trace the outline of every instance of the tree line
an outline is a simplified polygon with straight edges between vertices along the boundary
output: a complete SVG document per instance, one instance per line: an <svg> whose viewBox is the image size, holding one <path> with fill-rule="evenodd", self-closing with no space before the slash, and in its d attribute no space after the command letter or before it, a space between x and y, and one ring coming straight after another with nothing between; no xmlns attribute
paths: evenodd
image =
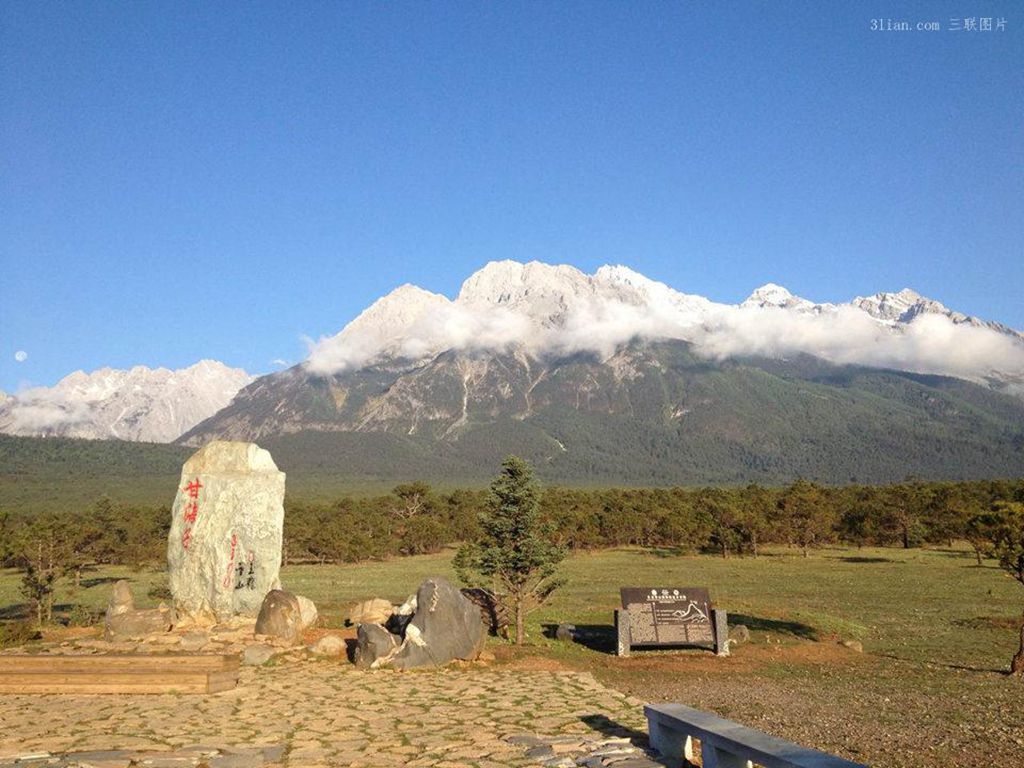
<svg viewBox="0 0 1024 768"><path fill-rule="evenodd" d="M724 556L756 556L762 544L790 545L803 552L832 543L866 546L915 547L969 541L980 559L992 555L991 530L1024 506L1024 480L1007 481L935 482L910 481L886 486L853 485L833 487L800 480L783 487L625 488L596 489L549 487L538 493L540 516L549 524L553 543L572 551L632 545L714 553ZM480 536L479 515L487 501L488 489L435 490L423 482L399 484L387 495L341 498L331 502L285 501L283 557L285 563L343 563L433 552ZM0 566L18 567L51 559L73 573L88 564L161 565L165 560L171 508L114 502L103 497L84 509L42 513L0 513Z"/></svg>

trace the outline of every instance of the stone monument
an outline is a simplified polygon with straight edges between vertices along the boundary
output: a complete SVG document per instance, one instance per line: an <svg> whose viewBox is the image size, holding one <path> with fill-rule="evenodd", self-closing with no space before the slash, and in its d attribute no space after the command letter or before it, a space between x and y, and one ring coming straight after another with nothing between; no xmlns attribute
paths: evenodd
<svg viewBox="0 0 1024 768"><path fill-rule="evenodd" d="M225 620L235 615L256 616L268 592L280 588L279 572L281 559L284 510L285 474L279 471L269 452L252 443L212 441L192 455L183 466L179 487L174 503L168 543L168 559L171 590L177 615L203 625Z"/></svg>

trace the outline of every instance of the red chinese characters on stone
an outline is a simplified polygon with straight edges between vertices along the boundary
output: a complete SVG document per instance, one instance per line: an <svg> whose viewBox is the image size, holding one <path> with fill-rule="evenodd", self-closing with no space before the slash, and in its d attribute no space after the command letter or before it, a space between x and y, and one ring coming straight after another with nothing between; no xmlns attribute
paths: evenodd
<svg viewBox="0 0 1024 768"><path fill-rule="evenodd" d="M192 539L192 526L196 521L199 509L198 501L199 495L199 491L203 486L197 478L187 484L183 490L187 493L189 498L193 500L186 504L184 518L186 526L182 536L182 545L185 550L188 550Z"/></svg>
<svg viewBox="0 0 1024 768"><path fill-rule="evenodd" d="M230 556L226 574L222 583L222 585L225 589L230 586L234 575L234 566L236 554L237 540L237 535L232 533L231 541Z"/></svg>
<svg viewBox="0 0 1024 768"><path fill-rule="evenodd" d="M194 501L186 504L184 518L187 523L193 523L196 521L198 513L198 503Z"/></svg>

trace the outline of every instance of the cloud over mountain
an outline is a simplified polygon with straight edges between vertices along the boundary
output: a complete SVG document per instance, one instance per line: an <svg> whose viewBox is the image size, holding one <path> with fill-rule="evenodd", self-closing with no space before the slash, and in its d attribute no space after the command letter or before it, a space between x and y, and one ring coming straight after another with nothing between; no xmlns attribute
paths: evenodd
<svg viewBox="0 0 1024 768"><path fill-rule="evenodd" d="M539 357L591 352L604 359L631 339L680 339L694 343L698 352L716 359L752 355L775 357L806 353L831 361L955 376L976 381L997 381L1024 395L1024 338L1017 331L960 314L909 290L857 298L846 304L815 304L771 283L757 290L740 305L719 304L699 296L685 294L621 266L605 266L590 276L570 266L504 261L490 263L467 279L455 300L406 284L374 303L339 333L313 344L306 365L312 373L333 374L391 360L425 360L447 350L502 350L518 346Z"/></svg>

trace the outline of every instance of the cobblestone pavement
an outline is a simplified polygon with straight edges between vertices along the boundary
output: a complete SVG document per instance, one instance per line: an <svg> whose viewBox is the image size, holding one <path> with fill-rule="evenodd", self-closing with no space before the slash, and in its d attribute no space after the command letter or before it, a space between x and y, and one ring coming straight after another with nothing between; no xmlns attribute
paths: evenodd
<svg viewBox="0 0 1024 768"><path fill-rule="evenodd" d="M149 759L134 758L139 766L204 765L186 749L202 745L222 752L208 765L276 765L312 768L327 766L434 766L438 768L557 765L655 765L643 757L645 725L641 703L600 684L589 674L484 668L453 668L405 673L360 671L343 662L312 660L243 669L236 690L208 695L0 695L0 766L11 765L33 753L65 754L90 750L134 750L149 754ZM284 747L265 751L266 759L231 761L228 748L243 748L254 754L259 747ZM50 760L50 764L111 766L129 764L123 753L105 762L95 755L92 763ZM47 764L43 756L28 764Z"/></svg>

